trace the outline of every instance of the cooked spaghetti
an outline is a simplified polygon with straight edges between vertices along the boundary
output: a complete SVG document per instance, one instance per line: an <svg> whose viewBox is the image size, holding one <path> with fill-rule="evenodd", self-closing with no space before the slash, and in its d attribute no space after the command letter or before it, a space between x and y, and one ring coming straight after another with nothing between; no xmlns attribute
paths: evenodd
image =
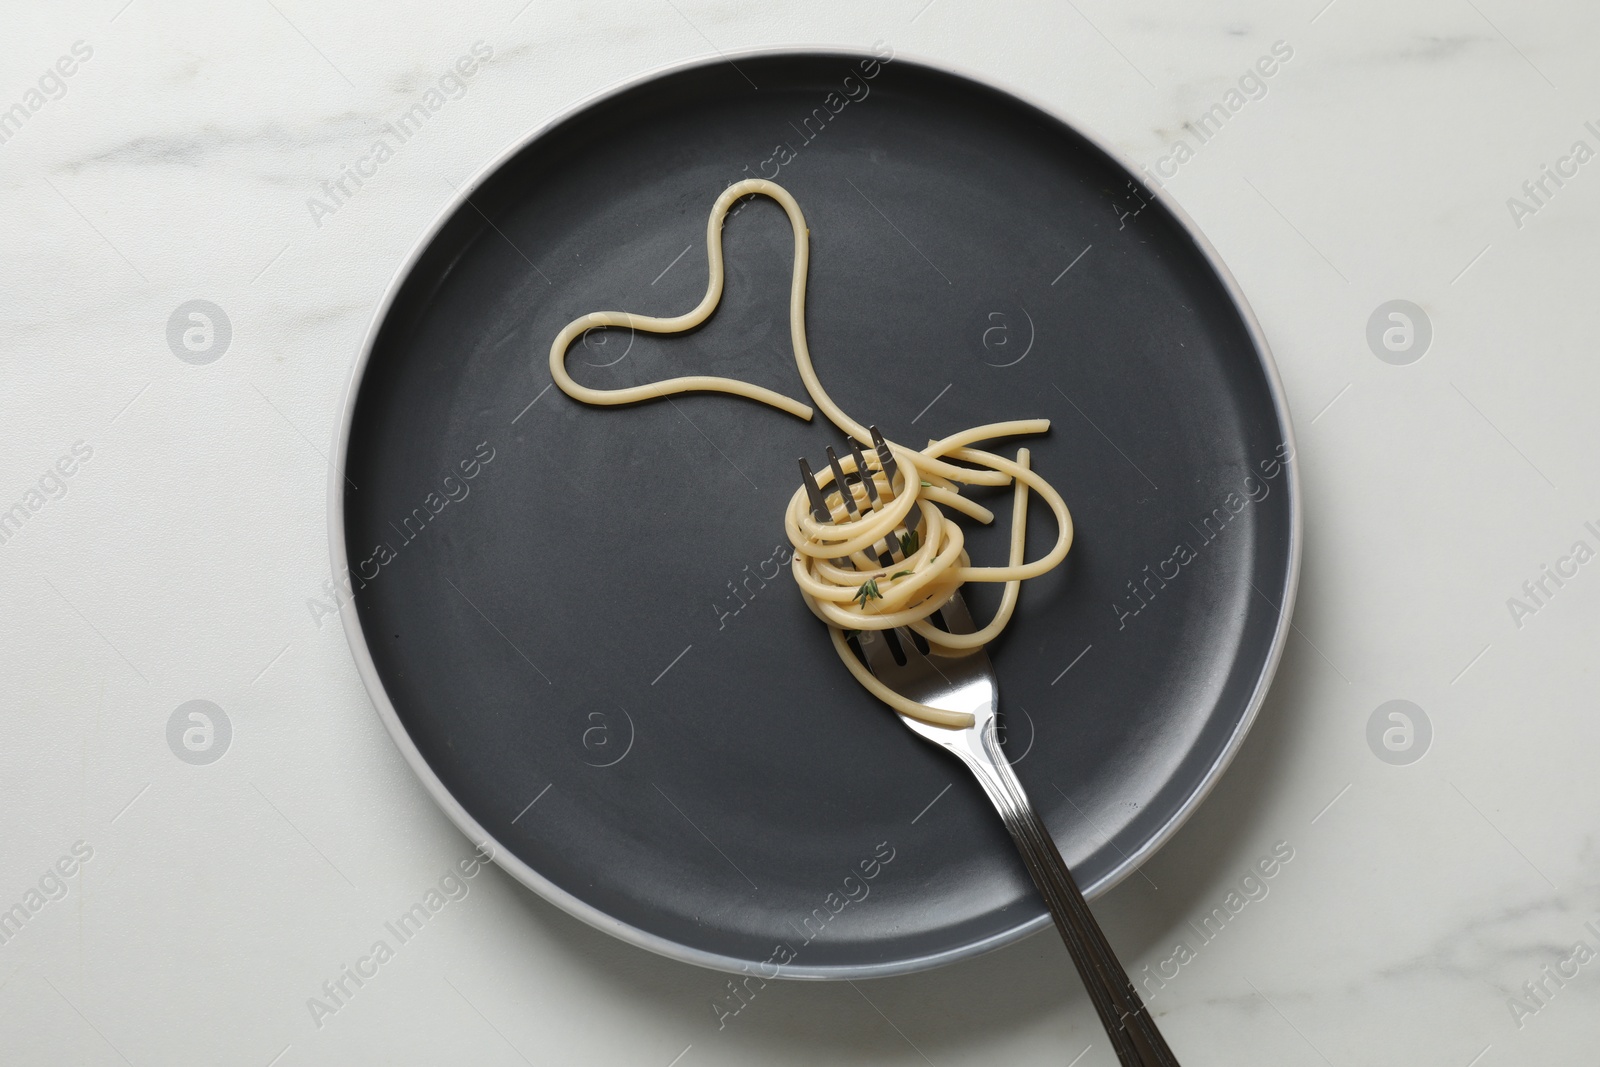
<svg viewBox="0 0 1600 1067"><path fill-rule="evenodd" d="M820 507L804 485L792 497L784 523L795 552L791 570L808 607L829 626L834 647L849 670L870 692L901 713L934 725L961 728L972 724L972 716L930 707L896 693L866 670L849 646L850 632L905 627L921 637L934 655L966 655L994 639L1013 616L1021 581L1048 572L1066 557L1074 532L1069 511L1057 491L1030 468L1028 451L1020 448L1014 460L972 446L992 439L1045 432L1048 419L1003 422L975 427L912 450L888 441L883 449L840 456L837 465L843 484L830 467L819 474ZM627 404L689 391L722 392L754 399L809 421L813 407L766 388L724 377L694 375L618 389L596 389L576 383L565 369L566 354L573 341L596 327L624 327L656 333L682 332L703 323L720 301L724 280L721 229L729 207L743 196L760 193L778 201L789 217L794 237L790 316L791 339L798 368L809 397L833 424L857 442L867 443L872 432L844 412L826 393L813 368L803 323L810 234L798 203L783 187L763 179L748 179L729 186L713 204L706 230L709 276L706 294L693 310L672 318L606 311L580 316L561 330L552 344L548 363L554 382L573 399L596 405ZM961 485L1014 485L1010 551L1005 566L973 567L966 552L961 528L945 514L945 508L986 524L993 520L992 511L959 494ZM932 619L958 587L968 581L1005 583L1001 604L991 622L972 633L950 633ZM1028 490L1038 493L1052 510L1058 529L1056 544L1042 558L1024 562ZM878 458L860 465L856 455Z"/></svg>

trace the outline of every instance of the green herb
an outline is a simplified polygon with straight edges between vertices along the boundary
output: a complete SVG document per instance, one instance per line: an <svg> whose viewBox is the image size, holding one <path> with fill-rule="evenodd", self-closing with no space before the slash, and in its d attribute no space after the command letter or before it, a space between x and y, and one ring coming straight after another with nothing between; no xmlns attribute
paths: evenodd
<svg viewBox="0 0 1600 1067"><path fill-rule="evenodd" d="M932 483L925 480L921 480L919 485L923 488L932 488L934 487Z"/></svg>
<svg viewBox="0 0 1600 1067"><path fill-rule="evenodd" d="M908 569L897 572L889 577L892 579L896 579L914 574L914 569Z"/></svg>
<svg viewBox="0 0 1600 1067"><path fill-rule="evenodd" d="M882 595L877 586L876 579L869 579L861 585L853 599L859 600L862 608L864 609L869 599L881 599Z"/></svg>
<svg viewBox="0 0 1600 1067"><path fill-rule="evenodd" d="M919 533L913 529L900 536L899 541L901 549L903 555L908 556L916 552L920 543Z"/></svg>

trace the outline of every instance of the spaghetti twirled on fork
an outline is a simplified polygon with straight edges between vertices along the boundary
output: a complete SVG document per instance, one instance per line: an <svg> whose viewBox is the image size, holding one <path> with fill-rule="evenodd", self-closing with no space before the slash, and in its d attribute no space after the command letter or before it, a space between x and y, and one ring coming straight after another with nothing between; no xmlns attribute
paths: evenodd
<svg viewBox="0 0 1600 1067"><path fill-rule="evenodd" d="M908 627L940 655L960 656L992 641L1012 618L1021 581L1043 574L1062 562L1074 534L1070 513L1055 489L1030 468L1028 450L1019 448L1015 460L973 447L984 441L1047 431L1047 419L1002 422L975 427L912 450L892 442L842 457L819 476L820 504L802 484L791 500L785 516L785 528L795 551L791 569L808 607L830 627L833 644L851 673L872 693L899 712L935 725L965 728L972 718L914 702L883 685L859 661L848 645L847 632ZM703 323L720 301L724 279L720 230L730 206L744 195L761 194L776 200L787 213L795 236L789 325L796 362L809 397L835 426L864 446L875 434L845 413L826 393L814 370L803 325L810 235L799 205L783 187L763 179L748 179L729 186L714 203L707 225L709 280L705 295L695 309L675 317L651 317L622 312L595 312L572 320L553 340L548 363L555 383L573 399L596 405L626 404L689 391L715 391L751 398L809 421L814 411L810 406L766 388L728 378L698 375L618 389L597 389L579 384L566 371L566 354L573 341L594 327L625 327L657 333L678 333ZM1004 566L973 567L965 550L963 533L944 508L986 524L995 517L987 508L959 494L961 484L1000 486L1015 483L1009 558ZM959 635L940 628L930 619L960 585L968 581L1005 583L1001 604L992 621L974 632ZM1058 524L1057 542L1043 557L1024 562L1027 497L1030 488L1048 503Z"/></svg>

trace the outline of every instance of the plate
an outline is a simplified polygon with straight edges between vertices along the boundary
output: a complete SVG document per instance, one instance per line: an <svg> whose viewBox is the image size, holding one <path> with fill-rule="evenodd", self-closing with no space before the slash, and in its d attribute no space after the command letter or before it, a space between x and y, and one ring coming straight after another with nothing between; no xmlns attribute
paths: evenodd
<svg viewBox="0 0 1600 1067"><path fill-rule="evenodd" d="M797 197L812 229L807 328L820 378L846 409L906 445L1004 418L1049 417L1052 430L1028 442L1036 469L1065 495L1077 525L1067 564L1025 585L1015 620L993 648L1009 755L1087 893L1104 892L1167 838L1214 784L1255 716L1283 644L1297 573L1299 495L1287 412L1262 334L1217 256L1177 209L1083 133L1015 94L879 47L877 52L746 53L657 72L592 99L519 143L463 187L398 272L379 309L349 385L330 494L332 562L352 593L342 618L366 686L397 745L446 813L524 884L565 910L643 947L711 968L839 979L912 971L995 948L1049 923L999 820L962 767L911 734L848 675L788 577L781 517L803 455L818 461L839 432L745 400L710 393L612 409L579 405L550 385L547 348L564 323L593 309L676 315L695 305L706 287L705 217L721 189L745 176L773 177ZM803 395L787 336L791 232L776 202L752 197L726 223L726 294L708 323L683 336L594 331L571 349L575 376L601 388L702 371ZM1002 558L1009 491L990 490L1002 519L969 535L974 560ZM1035 505L1029 548L1037 556L1054 538L1048 511ZM993 609L997 587L968 588L975 616Z"/></svg>

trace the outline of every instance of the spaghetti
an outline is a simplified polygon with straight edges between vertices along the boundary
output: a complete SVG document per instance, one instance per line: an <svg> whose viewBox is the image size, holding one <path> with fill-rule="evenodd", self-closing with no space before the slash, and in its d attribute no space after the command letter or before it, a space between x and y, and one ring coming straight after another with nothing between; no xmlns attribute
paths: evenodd
<svg viewBox="0 0 1600 1067"><path fill-rule="evenodd" d="M946 656L968 655L999 635L1014 613L1021 581L1050 571L1065 558L1074 536L1070 513L1058 492L1030 468L1028 449L1019 449L1014 460L973 447L987 440L1046 432L1048 419L1006 421L971 428L913 450L885 441L890 461L858 465L855 454L839 458L842 482L826 469L818 480L828 518L819 517L804 485L790 499L784 528L795 549L791 569L806 604L830 629L833 645L850 672L875 696L903 714L937 726L966 728L973 717L915 702L884 685L859 660L848 644L849 631L909 629L926 641L931 653ZM765 179L748 179L729 186L713 204L706 230L709 278L705 295L693 310L671 318L607 311L582 315L563 328L551 344L549 366L554 382L573 399L598 406L627 404L689 391L722 392L755 400L810 421L813 407L758 385L722 377L693 375L618 389L598 389L578 384L566 371L566 353L574 340L596 327L623 327L655 333L678 333L702 324L720 302L724 281L721 229L729 207L745 195L760 194L776 200L788 215L794 235L790 312L791 341L800 375L811 400L834 425L858 442L866 442L872 432L844 412L825 392L813 366L803 324L810 235L799 205L787 190ZM1014 483L1010 549L1005 566L972 566L960 527L945 514L945 508L987 525L994 513L960 494L960 485L1001 486ZM1001 605L991 622L970 634L950 633L931 619L959 586L968 581L1004 583ZM1036 492L1051 508L1059 531L1055 545L1039 559L1024 562L1028 491Z"/></svg>

